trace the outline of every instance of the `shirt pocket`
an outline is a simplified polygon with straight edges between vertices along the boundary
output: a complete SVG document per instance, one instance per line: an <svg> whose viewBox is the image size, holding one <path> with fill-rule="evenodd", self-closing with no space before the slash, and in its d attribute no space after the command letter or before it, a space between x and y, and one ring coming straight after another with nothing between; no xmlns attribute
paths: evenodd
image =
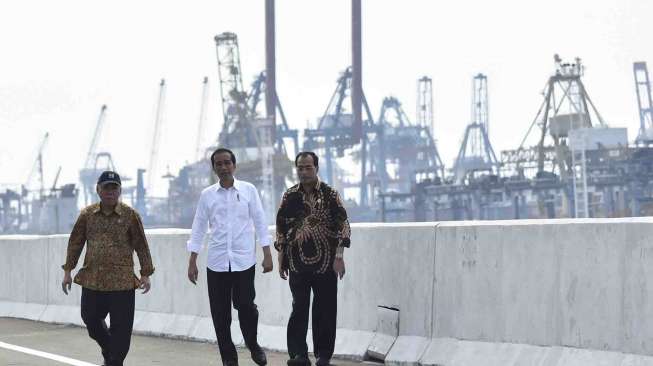
<svg viewBox="0 0 653 366"><path fill-rule="evenodd" d="M228 204L225 200L221 199L216 199L209 204L208 211L208 215L209 223L212 228L216 228L223 231L226 221L228 210Z"/></svg>
<svg viewBox="0 0 653 366"><path fill-rule="evenodd" d="M236 197L236 201L234 205L234 215L240 220L248 220L250 216L249 213L249 205L250 201L248 197L244 194L238 193Z"/></svg>

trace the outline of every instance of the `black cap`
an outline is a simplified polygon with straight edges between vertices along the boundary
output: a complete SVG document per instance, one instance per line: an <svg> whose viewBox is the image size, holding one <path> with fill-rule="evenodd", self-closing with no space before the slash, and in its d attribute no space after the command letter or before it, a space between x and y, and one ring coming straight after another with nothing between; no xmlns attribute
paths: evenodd
<svg viewBox="0 0 653 366"><path fill-rule="evenodd" d="M102 185L110 183L116 184L120 186L121 186L121 180L119 174L115 172L111 171L104 171L100 176L97 183L98 185Z"/></svg>

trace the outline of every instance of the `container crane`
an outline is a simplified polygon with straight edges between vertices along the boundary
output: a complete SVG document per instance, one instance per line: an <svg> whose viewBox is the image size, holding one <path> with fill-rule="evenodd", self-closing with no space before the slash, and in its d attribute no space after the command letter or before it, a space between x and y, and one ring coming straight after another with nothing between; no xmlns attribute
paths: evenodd
<svg viewBox="0 0 653 366"><path fill-rule="evenodd" d="M467 125L462 143L453 168L454 177L456 183L461 184L468 178L479 172L484 172L494 175L499 175L499 164L489 139L489 114L488 101L487 78L484 74L477 74L473 79L472 119L471 123Z"/></svg>

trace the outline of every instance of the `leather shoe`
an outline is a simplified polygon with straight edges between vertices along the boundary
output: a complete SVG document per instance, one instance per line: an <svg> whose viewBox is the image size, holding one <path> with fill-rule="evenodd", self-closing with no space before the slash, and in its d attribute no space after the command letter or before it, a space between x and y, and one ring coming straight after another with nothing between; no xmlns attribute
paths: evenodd
<svg viewBox="0 0 653 366"><path fill-rule="evenodd" d="M319 357L316 362L316 366L329 366L330 364L330 359L326 359L326 358Z"/></svg>
<svg viewBox="0 0 653 366"><path fill-rule="evenodd" d="M235 360L229 360L223 361L223 366L238 366L238 361L237 359Z"/></svg>
<svg viewBox="0 0 653 366"><path fill-rule="evenodd" d="M288 366L311 366L311 362L310 361L306 355L297 355L291 359L288 360L287 363Z"/></svg>
<svg viewBox="0 0 653 366"><path fill-rule="evenodd" d="M261 348L258 344L250 348L250 352L253 362L260 366L263 366L267 364L267 360L266 355L262 348Z"/></svg>

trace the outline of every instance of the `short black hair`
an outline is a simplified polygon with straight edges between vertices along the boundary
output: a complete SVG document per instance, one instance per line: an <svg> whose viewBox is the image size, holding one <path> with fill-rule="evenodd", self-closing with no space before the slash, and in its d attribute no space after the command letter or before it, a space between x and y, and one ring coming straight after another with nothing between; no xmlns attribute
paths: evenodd
<svg viewBox="0 0 653 366"><path fill-rule="evenodd" d="M317 155L314 152L310 151L305 151L298 153L295 159L295 165L297 168L297 163L299 158L304 157L312 157L314 165L317 169L319 166L319 159Z"/></svg>
<svg viewBox="0 0 653 366"><path fill-rule="evenodd" d="M218 148L212 153L210 161L211 161L211 166L213 167L214 162L214 158L217 154L222 153L229 153L233 164L236 165L236 158L234 153L230 150L226 148Z"/></svg>

